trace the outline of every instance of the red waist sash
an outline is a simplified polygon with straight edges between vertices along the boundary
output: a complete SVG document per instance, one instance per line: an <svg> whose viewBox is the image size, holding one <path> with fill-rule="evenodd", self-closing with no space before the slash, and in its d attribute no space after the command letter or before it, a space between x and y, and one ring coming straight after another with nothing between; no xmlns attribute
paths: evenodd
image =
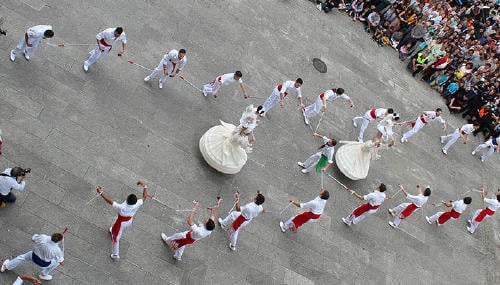
<svg viewBox="0 0 500 285"><path fill-rule="evenodd" d="M312 219L317 219L321 216L319 214L315 214L309 211L310 212L304 212L296 216L292 221L294 225L295 229L297 229L305 223Z"/></svg>
<svg viewBox="0 0 500 285"><path fill-rule="evenodd" d="M412 203L406 207L401 213L400 215L400 219L404 219L412 214L418 207L414 204Z"/></svg>
<svg viewBox="0 0 500 285"><path fill-rule="evenodd" d="M376 119L376 109L371 109L370 112L371 117L374 119Z"/></svg>
<svg viewBox="0 0 500 285"><path fill-rule="evenodd" d="M481 222L486 216L486 215L490 216L494 215L495 211L492 210L488 208L484 208L475 219L474 221L477 222Z"/></svg>
<svg viewBox="0 0 500 285"><path fill-rule="evenodd" d="M117 241L117 237L121 228L121 224L124 222L131 220L133 218L130 216L124 216L118 215L118 217L117 219L112 227L112 231L111 231L113 243L116 243Z"/></svg>
<svg viewBox="0 0 500 285"><path fill-rule="evenodd" d="M245 217L240 214L236 219L231 225L230 229L231 233L233 233L239 230L240 226L246 221Z"/></svg>
<svg viewBox="0 0 500 285"><path fill-rule="evenodd" d="M175 240L170 241L170 246L172 250L176 250L186 245L194 243L195 241L197 241L192 238L191 237L191 232L193 231L189 231L186 235L186 237L181 239Z"/></svg>
<svg viewBox="0 0 500 285"><path fill-rule="evenodd" d="M357 217L370 210L378 209L380 205L373 206L368 203L365 203L354 210L352 214L356 217Z"/></svg>

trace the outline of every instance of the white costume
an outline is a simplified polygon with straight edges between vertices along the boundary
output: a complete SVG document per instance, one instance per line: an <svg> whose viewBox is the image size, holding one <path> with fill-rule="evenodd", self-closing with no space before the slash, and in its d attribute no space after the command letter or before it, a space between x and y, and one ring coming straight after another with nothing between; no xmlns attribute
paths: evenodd
<svg viewBox="0 0 500 285"><path fill-rule="evenodd" d="M355 209L349 216L342 219L347 225L356 224L363 220L366 217L377 212L380 205L382 204L386 197L385 193L381 192L377 190L375 190L368 194L363 196L363 199L368 202L364 204Z"/></svg>
<svg viewBox="0 0 500 285"><path fill-rule="evenodd" d="M253 107L253 103L252 105L247 106L244 113L242 115L240 119L240 126L246 128L245 133L248 134L252 132L258 124L258 119L257 110L258 109Z"/></svg>
<svg viewBox="0 0 500 285"><path fill-rule="evenodd" d="M180 260L182 256L185 249L186 245L194 243L196 241L206 237L212 233L212 231L207 230L203 224L198 225L194 224L190 230L179 233L174 234L168 237L165 241L171 248L171 249L175 251L174 256L177 260Z"/></svg>
<svg viewBox="0 0 500 285"><path fill-rule="evenodd" d="M95 49L90 52L89 51L90 57L85 61L84 66L89 67L93 64L103 55L108 53L112 49L112 45L117 41L121 41L123 44L127 44L126 36L125 32L122 32L119 37L115 37L114 33L117 28L108 28L101 32L96 35L97 40L103 48L103 51L101 51L97 43Z"/></svg>
<svg viewBox="0 0 500 285"><path fill-rule="evenodd" d="M356 128L357 126L356 120L363 120L362 123L358 137L358 141L362 142L364 133L370 121L372 121L378 119L382 119L386 117L387 109L381 108L377 108L379 109L371 109L366 112L361 118L360 116L352 118L353 124Z"/></svg>
<svg viewBox="0 0 500 285"><path fill-rule="evenodd" d="M445 152L446 153L449 148L455 143L462 133L462 135L468 135L472 133L474 131L473 124L466 124L459 128L458 128L452 133L445 136L441 136L441 143L444 143L444 141L449 140L443 148L443 152Z"/></svg>
<svg viewBox="0 0 500 285"><path fill-rule="evenodd" d="M290 229L295 230L303 224L308 223L315 222L323 212L326 205L327 200L322 199L319 196L314 199L308 202L300 203L300 208L305 209L309 209L310 211L299 214L288 219L284 224L284 229ZM302 223L301 219L308 220ZM303 218L300 216L304 216Z"/></svg>
<svg viewBox="0 0 500 285"><path fill-rule="evenodd" d="M425 216L429 224L431 224L435 222L438 226L443 224L450 219L458 219L463 212L467 208L467 204L465 204L463 200L458 200L451 203L452 207L451 211L445 212L440 211L429 217Z"/></svg>
<svg viewBox="0 0 500 285"><path fill-rule="evenodd" d="M382 134L382 138L385 139L389 139L393 137L393 131L392 129L394 125L393 118L393 114L389 114L383 118L377 125L377 130Z"/></svg>
<svg viewBox="0 0 500 285"><path fill-rule="evenodd" d="M335 159L338 167L341 172L346 176L352 180L357 180L366 178L369 170L370 164L370 160L378 157L378 149L372 141L360 142L345 142L341 141L341 143L346 143L338 149L335 155Z"/></svg>
<svg viewBox="0 0 500 285"><path fill-rule="evenodd" d="M332 90L328 90L323 93L320 94L317 99L316 102L306 107L304 111L304 116L308 119L317 115L320 113L322 108L327 106L323 104L323 100L329 101L333 101L338 99L341 98L346 100L350 100L350 97L345 94L339 95L338 95Z"/></svg>
<svg viewBox="0 0 500 285"><path fill-rule="evenodd" d="M11 52L11 61L13 56L14 60L18 52L24 52L26 59L28 59L36 49L43 38L46 30L52 30L52 25L38 25L32 27L28 29L26 33L28 36L28 42L32 45L31 47L27 46L25 37L21 40L17 46Z"/></svg>
<svg viewBox="0 0 500 285"><path fill-rule="evenodd" d="M158 65L153 71L153 72L144 79L146 82L156 77L160 74L159 85L162 89L163 83L167 80L167 76L171 76L177 70L181 71L184 67L187 61L187 56L185 56L181 59L179 59L179 51L174 49L168 52L168 53L164 55L162 59ZM167 71L167 74L164 73L164 67Z"/></svg>
<svg viewBox="0 0 500 285"><path fill-rule="evenodd" d="M280 100L280 94L283 94L283 98L285 98L288 94L295 93L297 94L297 98L301 98L302 97L301 92L301 87L296 88L295 85L295 81L286 81L274 88L271 95L267 98L265 102L264 101L263 110L264 114L266 113L277 104Z"/></svg>
<svg viewBox="0 0 500 285"><path fill-rule="evenodd" d="M500 203L497 199L493 199L485 198L483 200L486 207L483 209L479 209L475 211L472 218L468 222L470 223L470 227L468 227L468 231L473 234L477 228L482 221L486 218L493 216L496 211L500 208Z"/></svg>
<svg viewBox="0 0 500 285"><path fill-rule="evenodd" d="M423 194L413 195L409 194L405 197L412 202L410 203L402 203L397 206L389 211L389 212L394 213L395 217L393 223L397 226L399 225L401 221L423 206L428 200L428 196L424 196Z"/></svg>
<svg viewBox="0 0 500 285"><path fill-rule="evenodd" d="M240 135L241 129L231 124L220 121L222 125L215 126L208 130L200 139L199 144L200 150L206 162L215 169L223 173L230 174L234 174L239 172L245 164L247 160L247 152L251 152L251 146L246 135Z"/></svg>
<svg viewBox="0 0 500 285"><path fill-rule="evenodd" d="M333 163L333 159L334 151L335 151L334 146L328 146L327 143L330 139L328 137L324 136L322 137L324 146L321 150L316 153L312 155L302 163L298 163L304 168L302 171L303 173L307 173L311 171L315 168L322 156L326 157L326 160L327 158L329 164Z"/></svg>
<svg viewBox="0 0 500 285"><path fill-rule="evenodd" d="M4 263L6 269L11 270L24 263L28 261L32 261L36 264L42 268L41 275L46 276L64 261L64 255L62 251L59 247L57 243L52 241L50 236L42 234L36 234L32 236L32 240L35 244L35 248L33 250L26 253L18 256L12 260L6 260Z"/></svg>
<svg viewBox="0 0 500 285"><path fill-rule="evenodd" d="M210 83L205 84L203 90L204 95L207 96L208 93L212 93L215 92L217 86L217 82L220 82L220 85L219 90L224 86L234 83L244 84L241 78L237 80L234 79L234 77L235 73L229 73L227 74L221 75L216 77L215 80Z"/></svg>
<svg viewBox="0 0 500 285"><path fill-rule="evenodd" d="M112 253L115 257L119 257L119 242L122 235L124 229L132 224L133 218L139 208L143 205L143 199L138 199L135 205L130 205L125 201L120 204L113 201L112 207L116 209L118 213L118 219L110 229L110 231L112 238ZM122 217L129 220L119 222ZM114 229L118 230L116 236L114 234Z"/></svg>
<svg viewBox="0 0 500 285"><path fill-rule="evenodd" d="M484 162L486 158L490 157L494 152L499 150L498 140L500 140L497 138L492 138L477 146L472 153L472 155L474 155L478 152L479 152L485 148L488 148L488 151L480 157L481 161Z"/></svg>
<svg viewBox="0 0 500 285"><path fill-rule="evenodd" d="M240 208L241 212L235 211L231 212L225 219L219 221L222 227L228 230L230 234L230 242L231 246L235 248L237 242L239 231L244 227L248 225L252 219L258 216L263 210L262 205L258 205L254 202L251 202Z"/></svg>
<svg viewBox="0 0 500 285"><path fill-rule="evenodd" d="M445 124L444 120L441 116L437 116L436 112L434 111L424 111L415 121L412 129L411 129L404 134L401 139L401 142L405 142L409 138L415 134L422 128L429 123L433 121L438 120L440 123Z"/></svg>

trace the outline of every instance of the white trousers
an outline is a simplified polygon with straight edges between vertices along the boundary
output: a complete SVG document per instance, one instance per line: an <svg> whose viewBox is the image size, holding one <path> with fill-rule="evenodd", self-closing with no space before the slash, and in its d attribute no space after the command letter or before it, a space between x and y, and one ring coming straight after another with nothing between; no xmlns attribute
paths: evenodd
<svg viewBox="0 0 500 285"><path fill-rule="evenodd" d="M168 74L166 75L165 76L163 68L164 64L164 61L162 60L149 76L151 79L156 78L159 74L160 76L159 81L162 83L164 83L168 77L169 75L173 73L173 66L169 61L167 64L167 68Z"/></svg>
<svg viewBox="0 0 500 285"><path fill-rule="evenodd" d="M294 218L298 216L299 215L301 214L299 214L294 216L293 216L290 218L284 223L285 229L289 229L289 230L294 228L294 223L292 222ZM305 224L315 222L319 219L309 219L308 221L303 224Z"/></svg>
<svg viewBox="0 0 500 285"><path fill-rule="evenodd" d="M236 211L232 211L225 219L223 219L221 224L224 228L228 228L229 229L234 221L240 216L241 212ZM238 229L238 230L231 234L230 235L230 242L233 247L236 247L239 231L247 225L248 225L250 221L246 221L241 224L241 225Z"/></svg>
<svg viewBox="0 0 500 285"><path fill-rule="evenodd" d="M133 219L129 219L131 220L121 223L121 227L119 232L117 236L117 241L115 244L112 240L112 254L120 256L119 255L119 242L123 233L124 229L132 224Z"/></svg>
<svg viewBox="0 0 500 285"><path fill-rule="evenodd" d="M315 103L312 104L306 107L304 111L304 115L308 118L311 118L318 115L320 113L323 106L323 101L318 97Z"/></svg>
<svg viewBox="0 0 500 285"><path fill-rule="evenodd" d="M483 161L487 158L491 156L495 151L496 150L496 146L490 141L492 140L489 140L484 143L477 146L474 150L476 153L484 149L484 148L488 148L488 151L484 154L480 157Z"/></svg>
<svg viewBox="0 0 500 285"><path fill-rule="evenodd" d="M315 169L315 168L317 164L321 158L322 154L322 152L318 152L312 155L304 162L303 163L306 170L306 172L310 172Z"/></svg>
<svg viewBox="0 0 500 285"><path fill-rule="evenodd" d="M356 224L360 222L368 216L373 214L377 212L378 211L378 207L377 209L372 209L365 212L359 216L355 216L352 212L348 217L346 217L347 222L350 224Z"/></svg>
<svg viewBox="0 0 500 285"><path fill-rule="evenodd" d="M170 246L170 241L181 239L184 239L189 231L184 231L186 232L177 233L173 234L173 235L168 237L167 240L169 248ZM186 245L185 245L175 250L174 255L175 258L180 259L182 256L185 249Z"/></svg>
<svg viewBox="0 0 500 285"><path fill-rule="evenodd" d="M27 46L26 43L25 39L24 37L14 49L13 48L14 54L16 54L20 52L26 52L26 55L31 56L32 54L36 49L41 41L41 38L31 41L29 38L29 41L32 46L32 47Z"/></svg>
<svg viewBox="0 0 500 285"><path fill-rule="evenodd" d="M447 151L457 140L460 136L459 129L456 129L454 132L445 136L440 137L445 141L447 140L447 144L442 148Z"/></svg>
<svg viewBox="0 0 500 285"><path fill-rule="evenodd" d="M415 134L422 128L425 126L425 125L420 118L421 117L418 117L415 122L415 124L412 129L411 129L405 133L404 132L403 139L407 139L414 135Z"/></svg>
<svg viewBox="0 0 500 285"><path fill-rule="evenodd" d="M6 263L7 270L11 270L24 263L28 261L32 261L32 257L33 251L30 251L26 253L18 256L14 259ZM52 259L50 265L46 267L40 267L42 270L42 275L47 275L58 266L61 264L54 259Z"/></svg>
<svg viewBox="0 0 500 285"><path fill-rule="evenodd" d="M358 136L358 140L362 141L363 139L364 133L369 123L374 120L370 114L370 111L368 111L361 117L359 116L352 119L355 121L359 120L363 120L361 125L360 127L360 131Z"/></svg>
<svg viewBox="0 0 500 285"><path fill-rule="evenodd" d="M401 212L407 208L411 203L402 203L390 210L393 211L395 213L395 217L394 218L393 223L398 226L400 224L401 220L400 216ZM413 213L416 212L416 211L421 208L416 208L413 212Z"/></svg>
<svg viewBox="0 0 500 285"><path fill-rule="evenodd" d="M112 47L104 46L104 51L102 51L99 49L99 45L96 44L96 45L95 49L88 53L90 54L90 55L86 62L87 62L87 65L90 66L93 64L104 55L110 53L108 52L112 49L110 48Z"/></svg>
<svg viewBox="0 0 500 285"><path fill-rule="evenodd" d="M204 92L208 93L212 93L215 92L215 91L217 84L219 76L218 76L214 79L215 80L211 82L203 85L204 89L203 87ZM219 89L219 91L221 87L222 89L222 83L221 86L220 85Z"/></svg>
<svg viewBox="0 0 500 285"><path fill-rule="evenodd" d="M477 228L480 224L480 223L486 219L490 217L490 215L485 215L485 216L481 222L479 222L475 221L475 220L477 217L484 209L479 209L475 211L471 219L471 222L470 229L473 234Z"/></svg>
<svg viewBox="0 0 500 285"><path fill-rule="evenodd" d="M280 99L280 93L276 87L275 87L272 93L266 100L263 105L263 109L264 113L266 113L278 103L279 103Z"/></svg>
<svg viewBox="0 0 500 285"><path fill-rule="evenodd" d="M442 212L438 212L433 215L430 217L429 218L429 219L431 223L435 223L444 212L440 211ZM455 218L451 218L449 219L453 219Z"/></svg>

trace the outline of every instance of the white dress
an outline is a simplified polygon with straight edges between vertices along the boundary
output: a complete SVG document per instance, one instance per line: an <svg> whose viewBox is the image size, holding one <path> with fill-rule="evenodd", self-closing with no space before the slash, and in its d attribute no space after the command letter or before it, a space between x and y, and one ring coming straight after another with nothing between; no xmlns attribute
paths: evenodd
<svg viewBox="0 0 500 285"><path fill-rule="evenodd" d="M347 143L339 147L335 155L336 164L342 173L349 178L353 180L358 180L366 178L369 170L370 164L370 160L377 157L377 149L374 144L370 141L362 142L341 142L342 143Z"/></svg>
<svg viewBox="0 0 500 285"><path fill-rule="evenodd" d="M199 144L200 150L206 162L211 166L220 172L228 174L234 174L239 172L245 164L247 160L247 152L251 152L251 145L248 141L247 136L240 135L241 126L237 127L231 124L220 121L222 125L218 125L211 128L201 137Z"/></svg>

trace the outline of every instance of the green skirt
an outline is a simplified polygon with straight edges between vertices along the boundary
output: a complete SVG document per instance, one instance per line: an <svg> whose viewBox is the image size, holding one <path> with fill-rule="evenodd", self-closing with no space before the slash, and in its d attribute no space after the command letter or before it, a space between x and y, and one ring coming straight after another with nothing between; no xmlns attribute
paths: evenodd
<svg viewBox="0 0 500 285"><path fill-rule="evenodd" d="M316 166L316 171L317 173L321 172L321 171L324 167L328 165L328 158L326 156L322 155Z"/></svg>

